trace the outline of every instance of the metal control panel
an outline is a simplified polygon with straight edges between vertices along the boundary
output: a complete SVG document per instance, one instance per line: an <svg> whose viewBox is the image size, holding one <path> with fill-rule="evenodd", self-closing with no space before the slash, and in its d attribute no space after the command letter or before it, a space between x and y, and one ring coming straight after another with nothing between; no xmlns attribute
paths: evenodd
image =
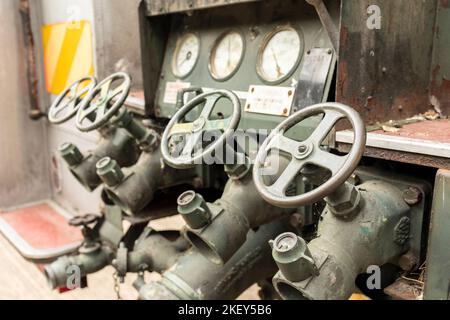
<svg viewBox="0 0 450 320"><path fill-rule="evenodd" d="M163 57L161 71L156 88L152 113L158 118L170 118L177 110L177 94L181 89L192 88L201 88L203 92L219 89L226 89L234 91L240 99L243 112L240 124L241 129L270 129L301 107L326 100L335 69L335 55L326 32L313 8L303 1L293 1L247 2L225 6L185 12L165 12L170 8L165 8L161 16L154 16L156 12L154 7L148 8L147 14L153 14L147 19L162 19L170 17L168 36ZM219 118L227 110L219 106L215 112ZM330 5L329 11L338 13L338 5ZM194 93L185 94L185 102L193 97Z"/></svg>

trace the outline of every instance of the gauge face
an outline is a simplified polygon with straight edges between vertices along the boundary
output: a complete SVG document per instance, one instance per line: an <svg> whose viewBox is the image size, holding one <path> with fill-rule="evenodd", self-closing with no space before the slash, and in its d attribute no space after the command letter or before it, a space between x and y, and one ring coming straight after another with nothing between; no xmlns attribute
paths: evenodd
<svg viewBox="0 0 450 320"><path fill-rule="evenodd" d="M197 36L191 33L187 33L178 40L174 54L172 64L172 70L175 76L182 78L188 75L193 69L196 63L199 53L200 42Z"/></svg>
<svg viewBox="0 0 450 320"><path fill-rule="evenodd" d="M244 40L241 35L241 34L235 31L229 31L220 36L216 42L212 50L209 63L210 74L217 80L223 80L229 78L237 69L243 56L244 50Z"/></svg>
<svg viewBox="0 0 450 320"><path fill-rule="evenodd" d="M276 82L286 78L291 73L298 62L300 53L302 46L301 39L298 33L294 28L286 27L270 33L266 38L258 54L257 65L257 72L263 79L269 82Z"/></svg>

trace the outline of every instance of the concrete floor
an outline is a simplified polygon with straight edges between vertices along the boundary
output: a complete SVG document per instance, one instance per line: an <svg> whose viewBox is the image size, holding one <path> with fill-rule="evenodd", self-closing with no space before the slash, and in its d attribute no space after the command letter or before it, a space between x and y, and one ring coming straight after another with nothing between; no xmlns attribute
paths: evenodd
<svg viewBox="0 0 450 320"><path fill-rule="evenodd" d="M108 267L88 277L88 288L71 291L60 294L56 291L50 290L47 284L44 276L37 266L25 260L4 237L0 233L0 300L9 299L40 299L51 299L64 300L68 299L87 300L96 299L109 300L116 299L116 295L113 289L114 285L113 276L114 270L112 267ZM125 283L120 286L122 299L127 299L132 300L137 298L137 294L132 285L136 277L135 275L130 275L125 278ZM171 218L163 219L151 224L156 229L160 229L169 226L176 229L182 225L182 221L176 217ZM238 299L258 299L258 287L254 285L241 295ZM156 280L159 275L154 273L146 275L146 280Z"/></svg>

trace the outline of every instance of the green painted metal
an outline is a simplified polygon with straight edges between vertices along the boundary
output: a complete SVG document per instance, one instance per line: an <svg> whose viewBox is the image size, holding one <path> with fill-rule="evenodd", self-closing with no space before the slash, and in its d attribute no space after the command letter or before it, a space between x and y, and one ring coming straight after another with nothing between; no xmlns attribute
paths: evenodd
<svg viewBox="0 0 450 320"><path fill-rule="evenodd" d="M172 16L172 25L167 44L161 76L156 94L155 113L158 117L169 117L175 113L177 104L165 103L164 98L167 82L179 81L188 82L191 86L218 89L226 89L246 93L251 85L263 85L267 84L258 76L256 69L257 54L266 34L278 26L290 25L298 31L304 41L303 56L310 48L332 48L328 37L315 13L314 8L304 1L283 2L282 6L279 1L270 1L263 4L258 2L245 4L233 5L205 11L193 11L191 15L178 15ZM213 45L218 36L231 28L238 30L243 34L245 42L245 53L239 69L231 78L224 81L217 81L210 75L208 67L210 52ZM200 38L200 51L198 60L194 69L188 76L182 79L177 78L171 71L172 59L175 49L177 39L186 32L192 32ZM285 118L283 117L244 112L239 128L246 129L270 129ZM292 87L299 79L299 75L303 67L303 58L299 63L291 76L282 82L271 85ZM335 68L330 68L323 87L322 102L328 95L328 91ZM216 113L227 113L227 107L218 105ZM330 8L335 16L338 11L337 4L332 4ZM301 128L298 136L304 136L308 130ZM303 127L309 128L306 122Z"/></svg>
<svg viewBox="0 0 450 320"><path fill-rule="evenodd" d="M447 196L450 189L450 171L446 170L439 170L436 175L435 185L433 198L431 222L430 227L430 233L428 245L426 277L424 292L424 299L429 300L450 300L450 252L449 248L450 240L450 200Z"/></svg>
<svg viewBox="0 0 450 320"><path fill-rule="evenodd" d="M261 226L257 231L249 230L244 243L228 262L223 265L215 264L205 258L200 252L193 248L184 253L172 267L162 274L162 279L142 286L139 291L139 298L146 300L168 299L173 300L196 300L235 299L246 289L253 284L272 276L276 270L276 266L270 255L271 251L267 241L283 230L291 230L285 219L283 219Z"/></svg>
<svg viewBox="0 0 450 320"><path fill-rule="evenodd" d="M333 300L348 299L355 290L355 280L358 274L365 272L370 265L380 266L397 258L408 250L409 225L410 207L404 202L402 190L388 183L373 180L361 184L357 188L361 194L361 203L358 209L353 212L351 217L345 217L334 214L327 206L322 214L323 218L318 227L318 237L309 242L308 247L318 272L298 281L289 280L291 273L285 274L278 272L273 281L275 287L281 296L286 299L329 299ZM397 227L406 223L407 228ZM403 241L398 241L399 237Z"/></svg>
<svg viewBox="0 0 450 320"><path fill-rule="evenodd" d="M124 129L115 127L102 129L102 137L95 149L90 151L85 156L80 157L81 153L73 144L64 143L60 148L61 155L66 161L72 174L87 190L92 191L100 185L101 181L96 172L96 165L99 160L105 157L109 157L115 160L121 166L130 166L136 162L140 153L135 139Z"/></svg>

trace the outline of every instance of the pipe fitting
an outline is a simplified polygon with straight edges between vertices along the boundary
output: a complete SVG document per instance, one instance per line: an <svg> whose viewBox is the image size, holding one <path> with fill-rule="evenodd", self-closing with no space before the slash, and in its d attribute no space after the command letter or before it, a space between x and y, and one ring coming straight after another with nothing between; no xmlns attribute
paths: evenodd
<svg viewBox="0 0 450 320"><path fill-rule="evenodd" d="M330 214L330 208L326 206L318 231L319 236L311 241L308 245L311 256L314 260L319 273L303 280L294 280L288 279L291 273L285 274L284 270L277 273L273 279L274 287L283 299L306 299L323 300L328 299L335 300L348 299L355 289L355 280L358 274L366 272L368 267L372 265L380 266L391 261L397 260L408 248L408 242L398 243L397 226L410 215L410 207L404 202L402 191L392 184L375 180L364 182L357 187L361 195L361 201L357 211L353 214L351 219L343 219L340 215ZM404 238L406 228L401 228L402 238Z"/></svg>
<svg viewBox="0 0 450 320"><path fill-rule="evenodd" d="M196 229L188 228L185 232L186 238L209 260L217 264L222 264L229 260L244 243L249 230L260 226L281 217L283 214L293 212L293 209L284 209L275 207L269 204L262 199L256 190L251 175L247 175L239 180L230 179L226 185L222 197L213 203L206 204L212 214L211 222L201 229Z"/></svg>
<svg viewBox="0 0 450 320"><path fill-rule="evenodd" d="M119 184L124 178L123 172L115 160L114 160L109 157L105 157L97 162L96 166L97 170L97 174L104 183L108 186L113 187Z"/></svg>
<svg viewBox="0 0 450 320"><path fill-rule="evenodd" d="M347 182L346 182L341 186L333 193L327 197L325 199L329 209L332 213L338 216L344 217L348 216L357 211L360 200L361 199L360 192L355 186Z"/></svg>
<svg viewBox="0 0 450 320"><path fill-rule="evenodd" d="M139 293L139 299L146 300L197 300L234 299L252 284L272 276L276 267L270 256L271 251L267 241L283 230L289 229L288 223L283 219L262 226L256 231L250 230L244 243L231 259L223 265L214 264L206 259L197 249L193 248L182 255L172 267L162 274L161 280L141 286Z"/></svg>
<svg viewBox="0 0 450 320"><path fill-rule="evenodd" d="M108 131L101 139L97 147L93 150L89 152L83 157L77 148L70 144L63 144L59 149L61 154L67 163L72 174L88 191L92 191L98 187L102 182L100 178L97 174L97 170L96 166L99 160L105 157L109 157L115 160L120 167L128 167L136 162L140 153L135 140L127 131L121 128L113 128ZM80 154L82 158L80 162Z"/></svg>
<svg viewBox="0 0 450 320"><path fill-rule="evenodd" d="M199 229L205 226L210 223L211 219L211 212L202 196L198 194L193 191L186 191L179 196L177 200L178 207L178 211L181 215L190 228L195 229Z"/></svg>
<svg viewBox="0 0 450 320"><path fill-rule="evenodd" d="M66 142L61 145L58 149L59 152L62 157L70 167L78 165L82 162L84 157L83 156L77 146L76 146L72 143Z"/></svg>
<svg viewBox="0 0 450 320"><path fill-rule="evenodd" d="M137 163L132 167L124 171L124 177L118 184L111 186L107 185L105 191L110 199L128 215L134 215L139 213L146 205L152 201L155 192L159 186L162 174L162 168L160 150L155 150L154 152L150 153L143 152Z"/></svg>
<svg viewBox="0 0 450 320"><path fill-rule="evenodd" d="M72 275L71 271L73 266L79 267L80 272L80 276L83 277L87 275L98 271L105 267L110 261L112 256L112 252L107 246L99 246L96 250L86 252L71 256L64 256L60 257L52 263L45 266L44 271L45 276L50 287L53 289L60 287L66 287L68 283L68 279Z"/></svg>
<svg viewBox="0 0 450 320"><path fill-rule="evenodd" d="M306 243L302 238L291 232L287 232L280 235L274 240L268 241L272 248L272 255L281 272L286 279L295 282L302 281L312 276L318 275L318 270L315 264L315 262Z"/></svg>

